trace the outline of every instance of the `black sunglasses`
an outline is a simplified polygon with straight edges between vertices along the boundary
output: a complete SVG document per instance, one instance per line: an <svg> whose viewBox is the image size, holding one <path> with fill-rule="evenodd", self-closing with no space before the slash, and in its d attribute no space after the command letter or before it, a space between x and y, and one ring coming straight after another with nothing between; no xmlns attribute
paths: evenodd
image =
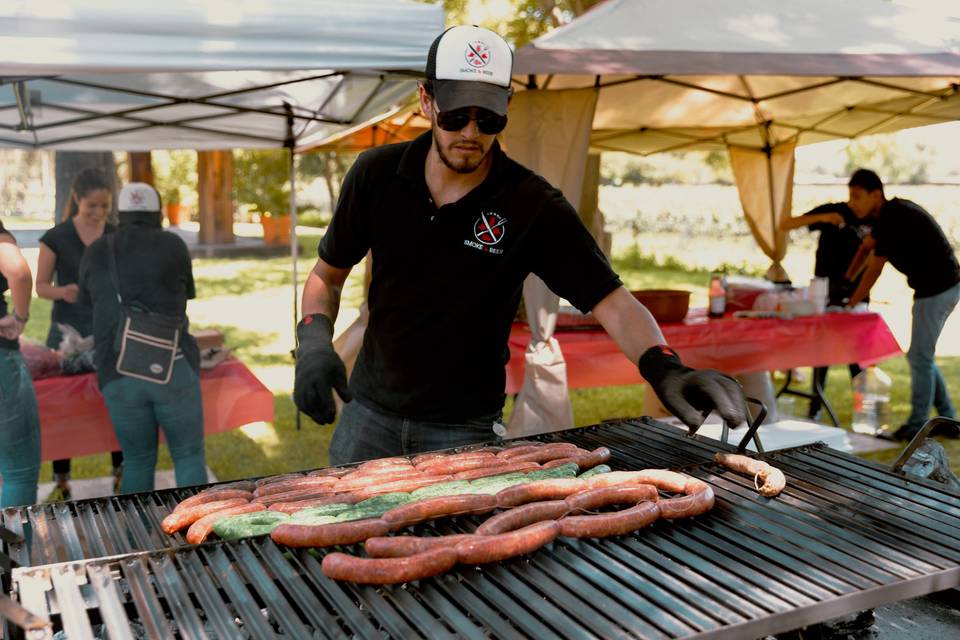
<svg viewBox="0 0 960 640"><path fill-rule="evenodd" d="M475 120L479 131L486 135L492 135L500 133L505 127L507 123L507 116L502 116L485 109L475 108L475 114L471 113L471 106L446 112L437 111L437 125L446 132L460 132L471 120Z"/></svg>

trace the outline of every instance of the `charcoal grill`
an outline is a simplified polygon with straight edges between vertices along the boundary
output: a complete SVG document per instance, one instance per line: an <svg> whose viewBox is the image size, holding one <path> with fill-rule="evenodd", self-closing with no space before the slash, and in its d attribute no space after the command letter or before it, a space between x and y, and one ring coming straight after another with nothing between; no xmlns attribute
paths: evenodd
<svg viewBox="0 0 960 640"><path fill-rule="evenodd" d="M147 545L115 557L97 557L89 540L72 544L36 541L46 552L29 554L30 561L74 555L64 562L12 568L11 592L24 608L75 638L89 638L103 624L112 637L201 637L515 638L760 638L867 608L960 586L960 495L931 482L906 478L872 463L817 445L774 452L766 459L786 472L788 488L773 501L757 495L752 480L721 468L711 461L714 451L732 448L702 437L688 437L675 427L647 419L620 421L543 436L543 440L566 440L588 447L603 445L612 449L614 469L675 468L711 483L718 498L713 512L689 521L659 522L633 535L605 540L561 539L527 557L481 567L459 567L443 576L401 586L378 588L333 582L319 572L323 551L285 549L266 537L194 546L153 535L153 527L182 494L168 492L111 498L97 517L118 520L96 530ZM72 520L79 529L92 527L80 502L43 512L59 524L45 527L34 509L34 538L61 536ZM462 518L417 527L420 534L471 531L479 520ZM136 512L144 530L135 533L122 530ZM122 541L101 542L106 553L128 549Z"/></svg>

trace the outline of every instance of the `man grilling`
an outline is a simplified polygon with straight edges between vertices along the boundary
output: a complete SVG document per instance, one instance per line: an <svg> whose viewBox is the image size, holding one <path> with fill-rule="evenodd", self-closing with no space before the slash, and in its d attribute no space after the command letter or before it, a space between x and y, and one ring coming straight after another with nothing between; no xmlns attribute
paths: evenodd
<svg viewBox="0 0 960 640"><path fill-rule="evenodd" d="M690 370L667 345L653 317L625 288L568 201L551 184L503 154L495 136L505 128L511 90L512 50L496 33L474 26L458 26L441 33L429 50L425 80L419 87L420 110L431 122L431 130L412 142L381 147L362 154L346 176L334 217L318 248L319 257L303 289L303 317L299 324L294 399L299 409L321 424L335 420L334 389L346 403L330 445L330 465L490 441L503 408L508 337L526 276L533 273L583 312L591 312L641 372L665 407L695 431L709 410L716 409L723 418L739 425L746 415L740 386L716 370ZM339 308L340 293L351 268L369 252L374 256L369 296L369 325L348 387L344 365L332 346L333 325Z"/></svg>

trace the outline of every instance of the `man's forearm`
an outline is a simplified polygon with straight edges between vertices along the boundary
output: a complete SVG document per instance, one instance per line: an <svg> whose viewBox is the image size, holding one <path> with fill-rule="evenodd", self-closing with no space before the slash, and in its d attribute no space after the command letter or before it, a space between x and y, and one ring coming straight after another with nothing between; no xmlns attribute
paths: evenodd
<svg viewBox="0 0 960 640"><path fill-rule="evenodd" d="M338 313L342 288L336 285L328 283L315 272L311 271L305 284L302 299L302 312L304 316L316 313L320 313L335 321Z"/></svg>
<svg viewBox="0 0 960 640"><path fill-rule="evenodd" d="M860 282L856 289L850 298L847 306L852 307L864 300L875 283L883 269L885 261L872 256L867 264L866 269Z"/></svg>
<svg viewBox="0 0 960 640"><path fill-rule="evenodd" d="M648 310L641 304L623 287L619 287L598 303L591 312L600 323L629 360L636 364L645 351L652 346L666 343L663 335L656 321Z"/></svg>

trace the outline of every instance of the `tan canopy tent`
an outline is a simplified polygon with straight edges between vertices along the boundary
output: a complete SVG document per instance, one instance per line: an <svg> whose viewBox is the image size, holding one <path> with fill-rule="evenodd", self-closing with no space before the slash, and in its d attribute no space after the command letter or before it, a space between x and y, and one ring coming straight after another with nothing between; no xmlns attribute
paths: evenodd
<svg viewBox="0 0 960 640"><path fill-rule="evenodd" d="M960 20L873 0L610 0L568 24L547 34L516 53L514 72L518 92L511 105L511 119L534 108L543 120L523 119L528 130L513 138L509 126L505 137L511 154L533 160L527 164L555 183L572 202L578 202L582 176L566 170L585 130L590 136L589 148L595 151L623 151L646 155L665 151L729 149L743 210L756 240L772 261L769 277L785 276L780 266L788 241L778 224L790 214L795 146L839 138L849 138L960 119ZM533 357L550 346L552 322L546 319L556 308L556 296L528 296L528 317L537 319L520 404L555 408L542 410L544 416L562 415L566 397L551 392L559 386L552 378L563 362ZM568 426L522 411L510 426L515 434ZM562 116L586 94L594 95L596 107L574 124ZM568 153L538 153L522 147L568 149Z"/></svg>

